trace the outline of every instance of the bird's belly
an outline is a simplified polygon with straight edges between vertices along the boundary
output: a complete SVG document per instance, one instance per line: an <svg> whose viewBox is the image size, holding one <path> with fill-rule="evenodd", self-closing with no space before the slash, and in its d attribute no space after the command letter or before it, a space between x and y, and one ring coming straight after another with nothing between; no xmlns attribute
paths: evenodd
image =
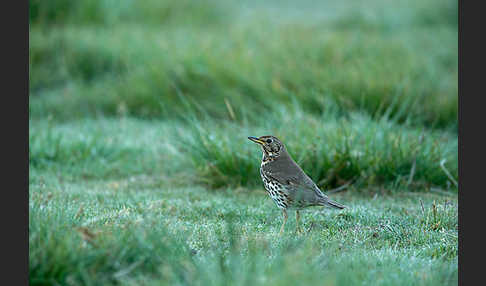
<svg viewBox="0 0 486 286"><path fill-rule="evenodd" d="M291 200L289 197L284 191L283 186L279 183L275 181L268 177L260 170L260 172L264 185L264 187L267 192L274 202L278 208L283 209L289 208L291 204Z"/></svg>

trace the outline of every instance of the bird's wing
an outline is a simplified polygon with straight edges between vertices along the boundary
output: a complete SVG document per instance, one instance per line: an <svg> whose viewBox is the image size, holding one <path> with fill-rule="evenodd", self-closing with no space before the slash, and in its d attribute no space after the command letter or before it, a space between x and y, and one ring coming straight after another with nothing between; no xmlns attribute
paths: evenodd
<svg viewBox="0 0 486 286"><path fill-rule="evenodd" d="M271 178L279 182L284 188L285 193L293 200L302 204L307 205L315 205L320 203L318 202L325 200L326 197L313 182L309 178L310 182L306 180L305 181L299 180L299 177L295 176L285 176L278 172L267 172L266 175Z"/></svg>
<svg viewBox="0 0 486 286"><path fill-rule="evenodd" d="M292 161L293 164L286 163L286 168L277 168L271 165L264 169L265 175L266 175L282 184L291 198L297 201L302 200L308 203L316 203L327 199L327 196L321 192L314 182L310 179L296 163Z"/></svg>

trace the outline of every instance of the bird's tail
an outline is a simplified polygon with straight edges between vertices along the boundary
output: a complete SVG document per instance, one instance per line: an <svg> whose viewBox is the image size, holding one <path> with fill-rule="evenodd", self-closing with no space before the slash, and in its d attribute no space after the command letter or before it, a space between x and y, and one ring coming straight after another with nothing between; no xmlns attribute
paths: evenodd
<svg viewBox="0 0 486 286"><path fill-rule="evenodd" d="M327 206L329 206L333 208L342 209L346 208L345 206L336 202L331 200L327 200L324 205Z"/></svg>

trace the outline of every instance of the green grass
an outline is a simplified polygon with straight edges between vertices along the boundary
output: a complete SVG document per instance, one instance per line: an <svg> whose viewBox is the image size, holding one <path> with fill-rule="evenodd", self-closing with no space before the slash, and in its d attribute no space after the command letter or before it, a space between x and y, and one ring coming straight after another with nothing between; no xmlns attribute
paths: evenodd
<svg viewBox="0 0 486 286"><path fill-rule="evenodd" d="M456 285L458 281L458 157L457 118L458 112L457 1L324 1L173 1L71 1L29 1L29 283L35 285ZM278 236L282 215L264 191L258 172L262 151L246 137L270 134L282 139L291 155L324 192L349 208L339 211L310 208L302 213L303 234L295 234L295 217L292 211L283 237Z"/></svg>
<svg viewBox="0 0 486 286"><path fill-rule="evenodd" d="M245 110L255 115L264 112L272 112L280 104L291 105L297 99L308 112L319 114L325 109L324 102L332 100L344 110L362 110L378 118L385 114L397 120L435 128L457 128L457 27L436 17L436 8L417 4L392 17L396 7L377 2L378 11L361 10L344 6L342 16L336 19L322 16L298 22L290 15L288 20L272 21L275 12L254 12L247 16L233 16L219 24L210 27L189 23L180 17L177 25L159 25L118 22L116 26L84 21L71 23L69 19L53 25L30 24L30 114L34 117L52 116L61 120L101 113L114 116L122 114L148 118L172 118L202 108L214 118L227 118L225 99L231 100L237 121ZM173 9L170 14L175 18L195 11L212 20L217 17L207 17L204 11L209 10L216 12L217 8L199 9L190 5L188 9ZM449 7L441 2L443 17L454 20ZM238 11L226 8L225 15L232 15ZM220 7L213 1L209 1L213 7ZM117 11L107 11L107 17Z"/></svg>
<svg viewBox="0 0 486 286"><path fill-rule="evenodd" d="M291 285L298 282L349 285L360 283L367 285L412 284L435 285L454 284L457 280L457 188L446 195L437 195L433 183L434 175L447 181L447 176L437 165L440 158L452 158L458 141L429 131L419 146L415 141L421 136L419 130L384 122L375 122L363 115L352 116L348 121L312 120L297 111L285 113L296 120L315 125L299 129L301 133L284 135L291 151L306 170L323 188L342 185L346 175L356 179L346 193L330 195L349 207L342 212L311 209L303 214L304 235L293 236L294 221L292 214L285 236L277 237L282 215L264 192L258 179L260 150L245 138L250 129L248 125L234 135L235 123L218 124L209 120L205 124L169 123L128 118L112 119L87 119L61 124L51 120L31 121L29 125L29 254L29 278L32 285L59 284L89 285L108 284L177 284L192 285L253 283L260 284ZM418 156L413 183L408 186L409 154ZM358 140L349 145L362 148L357 151L346 149L348 140ZM267 125L253 129L264 131L276 126L267 121ZM447 166L457 175L457 162L451 161ZM390 176L384 183L375 179L384 173ZM401 177L396 166L408 164ZM329 181L320 182L316 174L325 176ZM339 162L352 164L339 170ZM307 138L316 138L325 144L320 145ZM356 130L364 131L365 135L357 138Z"/></svg>
<svg viewBox="0 0 486 286"><path fill-rule="evenodd" d="M367 285L451 285L457 282L457 196L446 197L429 194L405 193L398 195L357 196L348 194L334 195L333 198L350 206L346 211L322 211L317 208L304 212L302 220L304 235L293 235L295 224L291 215L284 237L277 236L281 220L280 213L263 191L253 193L228 189L217 193L199 187L173 188L155 187L145 178L68 183L47 174L31 175L29 226L30 272L30 284L122 284L137 285L141 283L156 284L220 285L253 283L267 285L292 285L298 281L309 283L352 285L358 282Z"/></svg>
<svg viewBox="0 0 486 286"><path fill-rule="evenodd" d="M246 136L258 136L272 134L278 137L283 141L291 155L302 167L321 187L330 188L352 181L357 187L383 185L393 186L393 188L421 189L425 187L438 186L449 189L453 180L457 181L457 139L453 134L434 132L426 132L422 129L400 126L385 120L375 121L365 115L352 113L348 119L337 118L329 109L322 117L310 117L300 110L290 111L284 108L278 116L269 117L261 116L263 124L259 125L254 124L241 126L231 123L223 124L222 131L218 131L215 124L204 124L192 121L193 130L182 143L183 150L192 158L194 166L203 182L208 183L211 187L232 186L252 186L261 184L257 166L261 156L259 147L247 140ZM450 178L440 165L442 159L446 162L444 166L454 177ZM240 130L236 134L230 130Z"/></svg>
<svg viewBox="0 0 486 286"><path fill-rule="evenodd" d="M54 0L44 4L42 0L34 0L29 2L29 23L32 25L39 25L46 26L63 24L72 25L105 25L109 26L116 25L121 22L127 22L132 24L157 25L168 25L185 23L191 25L207 25L208 23L217 24L222 19L224 14L222 1L212 0L190 1L192 0L169 1L165 0L161 1L149 0L142 3L135 1L121 1L115 5L113 1L109 0L88 0L81 2L73 2L62 0Z"/></svg>
<svg viewBox="0 0 486 286"><path fill-rule="evenodd" d="M32 96L30 102L30 113L36 117L50 115L62 119L81 117L87 114L103 113L111 115L126 114L134 116L163 118L192 111L200 106L215 118L227 118L225 98L231 101L237 119L241 118L244 106L254 114L273 111L277 103L289 105L297 99L309 113L322 113L326 99L335 101L342 109L366 110L370 115L380 117L385 114L400 121L407 121L441 127L451 127L457 119L457 50L443 49L444 41L451 41L447 47L454 46L458 31L438 29L437 37L429 38L430 29L419 29L414 33L400 32L387 35L371 32L364 37L360 31L333 32L327 28L301 27L293 25L286 28L265 28L249 34L255 27L237 28L215 33L197 29L175 30L127 28L117 32L102 28L52 28L47 32L31 33L31 88ZM228 32L234 36L230 43L221 40ZM144 44L123 45L126 40ZM57 48L62 42L62 51ZM54 74L45 72L53 69ZM180 37L181 32L188 36ZM192 104L188 107L185 100ZM304 46L296 45L305 42Z"/></svg>
<svg viewBox="0 0 486 286"><path fill-rule="evenodd" d="M291 155L323 189L334 188L351 181L356 188L382 186L394 189L421 190L425 188L438 187L457 191L453 183L458 177L457 138L453 134L434 132L399 125L383 120L377 122L363 114L352 114L348 119L336 119L329 110L323 117L308 117L299 109L292 111L284 109L278 117L265 117L261 125L239 125L230 122L218 123L209 119L204 123L189 120L184 123L164 123L127 118L119 119L89 119L64 124L54 123L48 120L40 121L31 121L29 131L29 161L31 167L42 170L57 170L67 176L82 176L86 178L123 177L132 174L157 174L170 177L185 178L193 183L202 183L212 188L231 187L255 187L261 184L258 168L261 155L260 148L247 139L248 136L259 136L271 133L283 140ZM441 165L443 159L447 173ZM234 133L234 129L239 129L240 133Z"/></svg>

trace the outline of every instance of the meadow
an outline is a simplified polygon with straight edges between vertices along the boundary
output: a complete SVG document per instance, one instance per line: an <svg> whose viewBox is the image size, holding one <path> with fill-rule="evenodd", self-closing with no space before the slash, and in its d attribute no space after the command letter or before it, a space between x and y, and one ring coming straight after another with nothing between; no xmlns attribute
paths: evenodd
<svg viewBox="0 0 486 286"><path fill-rule="evenodd" d="M29 281L31 285L418 285L457 285L458 259L458 175L457 139L458 89L457 1L299 1L134 1L88 0L79 2L34 0L29 2ZM331 198L348 206L344 211L310 208L302 214L303 233L295 234L295 215L291 213L284 235L278 236L282 216L264 190L259 175L261 152L247 137L271 134L278 136L301 167Z"/></svg>

